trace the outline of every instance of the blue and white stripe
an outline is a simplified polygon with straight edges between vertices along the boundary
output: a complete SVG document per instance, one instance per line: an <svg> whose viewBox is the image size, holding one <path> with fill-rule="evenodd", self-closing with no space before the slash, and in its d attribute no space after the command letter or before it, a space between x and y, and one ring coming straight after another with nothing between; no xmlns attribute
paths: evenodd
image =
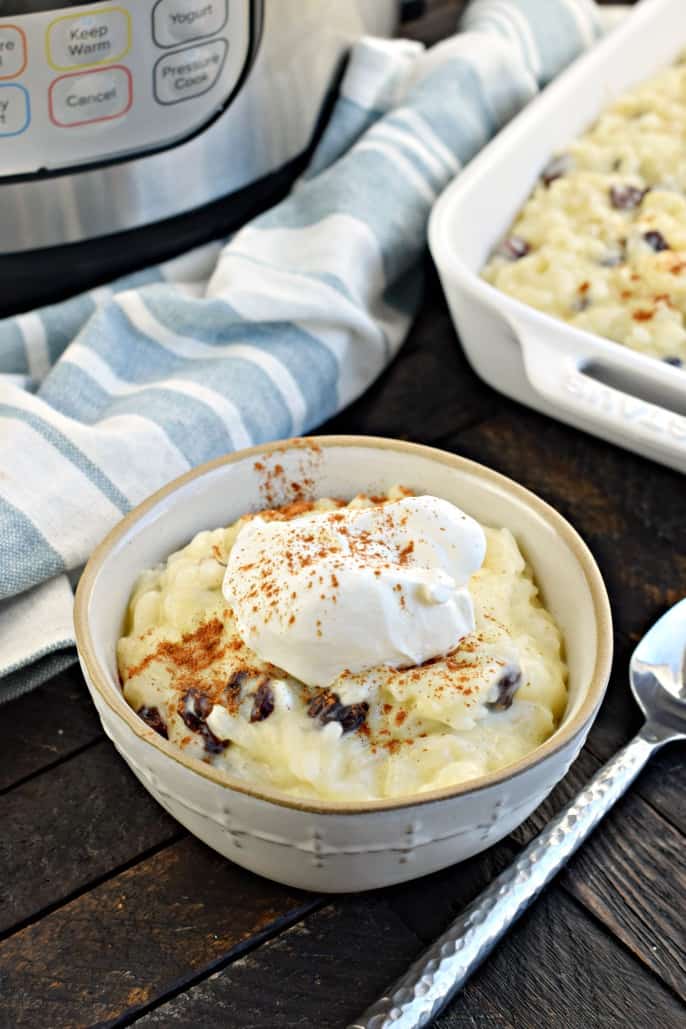
<svg viewBox="0 0 686 1029"><path fill-rule="evenodd" d="M0 323L0 699L28 689L72 658L71 581L105 532L128 510L155 489L199 462L253 443L307 432L357 397L381 373L401 345L420 294L420 272L431 205L453 176L556 72L596 38L598 31L593 0L473 0L462 23L463 32L428 51L409 41L362 40L352 52L332 115L309 167L288 198L231 237L63 302Z"/></svg>

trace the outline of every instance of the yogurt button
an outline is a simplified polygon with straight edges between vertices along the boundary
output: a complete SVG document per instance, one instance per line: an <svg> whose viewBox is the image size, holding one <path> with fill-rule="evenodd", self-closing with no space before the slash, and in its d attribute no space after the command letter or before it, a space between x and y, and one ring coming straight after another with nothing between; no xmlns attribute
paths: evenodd
<svg viewBox="0 0 686 1029"><path fill-rule="evenodd" d="M193 46L166 55L158 60L154 72L155 99L161 104L173 104L199 96L209 91L216 83L221 73L228 51L228 42L222 38L197 46Z"/></svg>
<svg viewBox="0 0 686 1029"><path fill-rule="evenodd" d="M160 47L168 47L213 35L223 29L228 17L228 0L158 0L153 12L153 31L155 43Z"/></svg>
<svg viewBox="0 0 686 1029"><path fill-rule="evenodd" d="M0 85L0 137L18 135L25 131L30 122L30 108L29 95L26 89L19 85Z"/></svg>
<svg viewBox="0 0 686 1029"><path fill-rule="evenodd" d="M86 73L62 76L51 84L49 98L50 117L53 123L61 127L69 127L113 119L122 116L130 109L132 102L132 80L130 72L125 68L120 66Z"/></svg>
<svg viewBox="0 0 686 1029"><path fill-rule="evenodd" d="M0 80L18 77L24 70L27 62L26 39L24 32L16 26L0 24Z"/></svg>

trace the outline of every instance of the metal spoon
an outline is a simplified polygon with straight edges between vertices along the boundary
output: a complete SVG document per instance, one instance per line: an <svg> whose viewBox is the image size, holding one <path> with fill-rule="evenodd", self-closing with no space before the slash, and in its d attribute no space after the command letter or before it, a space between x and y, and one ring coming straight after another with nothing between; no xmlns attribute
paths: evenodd
<svg viewBox="0 0 686 1029"><path fill-rule="evenodd" d="M429 1024L456 994L497 943L540 892L549 883L638 775L651 756L666 743L686 739L686 597L659 619L635 649L630 662L630 678L633 694L646 719L638 735L597 772L586 788L552 820L511 865L493 881L389 990L347 1029L418 1029Z"/></svg>

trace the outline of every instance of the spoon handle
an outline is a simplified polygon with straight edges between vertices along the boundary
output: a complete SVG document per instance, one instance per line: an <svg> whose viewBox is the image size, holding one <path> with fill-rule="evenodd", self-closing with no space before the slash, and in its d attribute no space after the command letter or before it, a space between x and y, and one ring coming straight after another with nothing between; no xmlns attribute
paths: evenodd
<svg viewBox="0 0 686 1029"><path fill-rule="evenodd" d="M634 780L653 752L663 741L646 727L598 771L581 793L561 811L525 849L513 864L503 871L460 915L438 939L383 996L347 1029L418 1029L428 1025L462 986L538 894L552 879Z"/></svg>

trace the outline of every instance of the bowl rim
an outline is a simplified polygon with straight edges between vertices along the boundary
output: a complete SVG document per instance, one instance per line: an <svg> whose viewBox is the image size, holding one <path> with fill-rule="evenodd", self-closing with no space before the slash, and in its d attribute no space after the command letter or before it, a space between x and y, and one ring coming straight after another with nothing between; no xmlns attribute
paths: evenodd
<svg viewBox="0 0 686 1029"><path fill-rule="evenodd" d="M75 596L74 619L77 649L87 683L116 718L121 719L142 743L152 745L164 756L217 785L278 807L319 814L342 815L359 815L401 810L452 799L488 789L527 773L567 747L592 721L602 702L609 681L613 650L612 620L609 599L600 571L589 549L572 525L550 505L513 480L479 463L434 447L391 438L348 435L302 437L261 444L227 454L200 465L162 487L133 509L109 532L90 557L81 576ZM325 449L355 447L411 453L488 481L504 489L547 521L567 545L580 565L590 592L598 632L596 661L584 698L574 717L557 729L551 737L527 755L495 772L440 789L384 800L326 802L298 797L276 790L260 789L196 758L190 757L143 722L121 696L123 707L115 705L108 676L97 658L88 616L89 603L100 571L111 550L141 520L162 501L187 484L220 467L256 457L266 459L293 449Z"/></svg>

